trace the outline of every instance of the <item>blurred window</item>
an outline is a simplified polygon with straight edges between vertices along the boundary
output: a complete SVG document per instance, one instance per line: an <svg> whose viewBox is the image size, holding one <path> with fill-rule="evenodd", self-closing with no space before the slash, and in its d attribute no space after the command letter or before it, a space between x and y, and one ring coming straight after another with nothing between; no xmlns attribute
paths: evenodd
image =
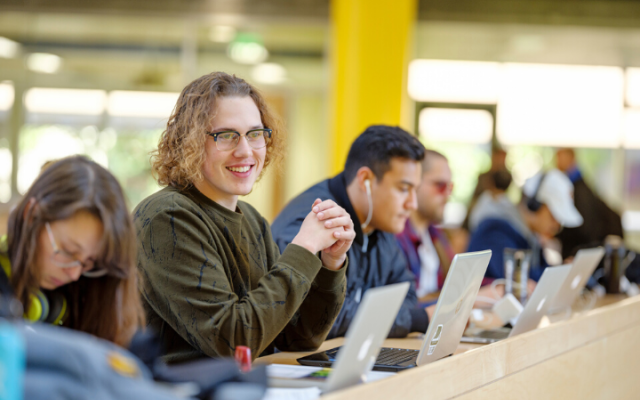
<svg viewBox="0 0 640 400"><path fill-rule="evenodd" d="M420 135L431 141L437 142L438 141L481 144L486 144L491 142L494 122L492 114L488 110L476 109L432 108L425 107L421 110L419 116L419 129Z"/></svg>
<svg viewBox="0 0 640 400"><path fill-rule="evenodd" d="M112 116L125 117L159 118L165 121L168 119L178 99L179 93L153 92L119 91L113 91L109 94L108 107L108 114Z"/></svg>
<svg viewBox="0 0 640 400"><path fill-rule="evenodd" d="M25 106L28 112L35 113L59 114L78 115L101 115L105 109L106 92L102 90L68 89L36 88L32 88L27 91L25 95Z"/></svg>
<svg viewBox="0 0 640 400"><path fill-rule="evenodd" d="M625 99L628 106L635 107L640 107L640 68L626 68L626 74Z"/></svg>
<svg viewBox="0 0 640 400"><path fill-rule="evenodd" d="M635 109L629 108L624 110L623 133L624 147L627 149L640 149L640 109Z"/></svg>
<svg viewBox="0 0 640 400"><path fill-rule="evenodd" d="M149 159L149 152L156 148L162 129L133 130L106 128L100 131L96 126L32 125L25 125L20 133L20 155L18 171L18 190L23 195L39 174L44 163L74 154L84 154L108 169L116 176L126 192L130 207L134 206L144 198L160 188L151 175ZM2 194L2 178L0 174L0 201ZM2 152L0 148L0 163L5 163Z"/></svg>
<svg viewBox="0 0 640 400"><path fill-rule="evenodd" d="M0 118L2 118L4 114L10 110L13 104L14 100L14 89L13 84L9 81L0 82Z"/></svg>
<svg viewBox="0 0 640 400"><path fill-rule="evenodd" d="M497 124L498 139L505 145L515 145L520 144L571 147L591 147L612 148L620 146L623 105L624 76L621 68L613 67L570 66L562 65L505 64L502 92L498 103Z"/></svg>
<svg viewBox="0 0 640 400"><path fill-rule="evenodd" d="M411 97L418 101L441 102L472 103L494 104L497 100L500 81L500 75L501 64L493 62L455 61L431 60L415 60L410 63L408 79L408 90Z"/></svg>

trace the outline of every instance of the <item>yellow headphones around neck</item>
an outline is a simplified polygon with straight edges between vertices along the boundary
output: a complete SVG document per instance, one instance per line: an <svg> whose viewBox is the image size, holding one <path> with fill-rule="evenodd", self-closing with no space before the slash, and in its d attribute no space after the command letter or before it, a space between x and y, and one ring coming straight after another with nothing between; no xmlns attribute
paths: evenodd
<svg viewBox="0 0 640 400"><path fill-rule="evenodd" d="M39 289L29 293L30 301L29 308L24 311L23 318L32 322L42 322L57 325L62 325L68 314L68 305L65 297L59 293L52 293L48 296ZM6 236L0 239L0 265L9 280L11 276L11 266L10 261L6 253Z"/></svg>

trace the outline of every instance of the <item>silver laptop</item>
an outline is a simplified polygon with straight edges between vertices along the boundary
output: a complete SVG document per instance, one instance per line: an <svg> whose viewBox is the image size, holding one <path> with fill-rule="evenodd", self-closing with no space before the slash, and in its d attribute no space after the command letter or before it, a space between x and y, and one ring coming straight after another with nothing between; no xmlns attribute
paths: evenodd
<svg viewBox="0 0 640 400"><path fill-rule="evenodd" d="M424 338L421 350L417 350L393 348L382 348L373 368L378 371L387 371L396 372L428 363L453 354L458 346L464 330L491 257L491 250L478 252L459 254L454 257L449 270L437 303L436 309ZM336 348L327 351L298 359L299 364L329 366L337 354L338 359L343 352L342 348Z"/></svg>
<svg viewBox="0 0 640 400"><path fill-rule="evenodd" d="M363 299L351 324L345 336L344 346L340 347L340 352L334 357L333 368L328 377L324 377L320 374L304 379L283 379L271 378L271 385L276 386L287 386L291 387L318 386L325 393L349 387L364 382L373 366L382 344L389 332L410 287L409 281L396 284L370 289L365 292ZM327 363L328 357L323 352L314 354L317 358L317 362L306 363L309 365L326 367L331 366L331 362Z"/></svg>
<svg viewBox="0 0 640 400"><path fill-rule="evenodd" d="M557 294L568 275L571 268L570 264L556 267L546 267L533 293L527 302L523 310L518 317L516 322L512 329L506 328L501 328L489 330L483 330L476 332L469 336L463 336L461 341L467 343L475 343L486 344L495 342L510 337L533 330L537 328L543 316L545 316L552 300Z"/></svg>
<svg viewBox="0 0 640 400"><path fill-rule="evenodd" d="M579 250L575 256L569 273L558 293L551 303L549 310L549 314L557 313L563 311L571 310L572 305L586 284L604 255L606 251L601 247Z"/></svg>

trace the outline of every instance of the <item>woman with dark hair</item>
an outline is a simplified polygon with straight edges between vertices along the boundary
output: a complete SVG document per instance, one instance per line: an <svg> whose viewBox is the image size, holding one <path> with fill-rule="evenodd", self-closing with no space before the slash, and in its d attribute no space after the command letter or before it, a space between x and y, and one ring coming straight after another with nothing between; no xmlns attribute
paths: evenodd
<svg viewBox="0 0 640 400"><path fill-rule="evenodd" d="M242 79L217 71L197 79L183 89L154 155L153 168L160 184L167 187L144 200L137 206L134 216L139 248L138 265L141 270L144 305L150 326L160 334L167 351L166 361L177 362L205 356L230 356L238 345L251 347L253 358L276 347L281 350L308 350L317 348L324 340L344 301L346 254L355 235L349 215L332 201L316 201L308 206L308 212L296 237L281 255L271 235L269 224L253 207L239 200L239 196L248 194L267 166L276 162L282 154L284 139L283 127L256 89Z"/></svg>
<svg viewBox="0 0 640 400"><path fill-rule="evenodd" d="M26 319L53 323L88 333L126 347L134 333L145 322L137 288L137 275L135 267L135 248L132 221L127 209L121 187L113 176L104 168L82 156L73 156L56 162L45 168L9 216L8 233L0 243L0 264L16 296L23 304Z"/></svg>

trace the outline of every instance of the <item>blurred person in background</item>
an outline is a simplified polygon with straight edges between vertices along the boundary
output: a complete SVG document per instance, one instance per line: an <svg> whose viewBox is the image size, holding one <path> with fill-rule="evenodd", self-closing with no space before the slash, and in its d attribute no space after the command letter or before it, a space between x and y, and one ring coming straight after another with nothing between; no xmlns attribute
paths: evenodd
<svg viewBox="0 0 640 400"><path fill-rule="evenodd" d="M517 207L518 213L514 215L508 213L483 220L471 236L468 251L477 251L489 249L493 252L486 275L489 278L504 278L503 254L505 248L520 249L532 249L532 257L529 276L535 281L539 279L545 267L549 265L542 252L543 244L554 237L562 227L576 227L581 225L583 221L582 217L573 203L573 186L570 180L561 172L555 169L545 172L541 172L526 181L523 187L523 195L520 203Z"/></svg>
<svg viewBox="0 0 640 400"><path fill-rule="evenodd" d="M292 200L281 212L275 220L272 227L273 236L282 251L290 243L305 218L307 205L316 198L331 199L348 211L355 225L356 237L349 253L349 267L347 271L347 290L344 304L328 337L344 336L357 311L360 301L366 290L399 282L411 282L411 286L389 333L389 337L404 337L412 331L425 332L428 325L430 309L416 308L417 301L414 278L407 266L407 262L396 241L395 234L402 232L411 212L417 209L416 190L421 180L421 164L426 150L416 137L398 127L379 125L368 127L351 145L343 172L332 178L316 184Z"/></svg>
<svg viewBox="0 0 640 400"><path fill-rule="evenodd" d="M145 322L138 292L133 225L127 208L122 190L116 179L104 168L82 156L76 156L49 163L10 214L7 235L0 240L1 279L8 281L16 297L23 303L25 319L60 325L84 332L126 347L134 334Z"/></svg>
<svg viewBox="0 0 640 400"><path fill-rule="evenodd" d="M153 169L163 189L142 201L133 212L138 243L138 266L141 272L143 301L149 324L159 335L166 348L166 362L181 362L203 357L233 356L236 346L249 346L253 358L278 350L289 351L313 350L322 344L342 306L346 285L347 253L355 236L352 220L345 210L331 201L320 202L315 196L301 207L304 214L288 245L281 254L272 237L268 222L252 206L239 200L239 196L249 194L266 169L280 158L284 144L284 128L256 88L234 75L216 72L197 78L183 89L153 157Z"/></svg>
<svg viewBox="0 0 640 400"><path fill-rule="evenodd" d="M470 223L469 219L473 211L480 196L488 190L492 190L495 189L495 185L494 172L502 171L502 175L509 175L509 180L511 180L511 175L506 166L507 151L497 147L492 147L491 161L491 165L489 170L479 175L476 187L475 188L467 210L467 215L463 223L462 228L468 231L471 231L469 224Z"/></svg>
<svg viewBox="0 0 640 400"><path fill-rule="evenodd" d="M480 223L487 218L499 217L506 214L512 216L508 219L517 219L518 213L517 207L509 199L506 194L512 180L511 174L505 170L499 170L493 172L491 176L493 183L490 188L480 195L473 209L469 215L468 224L470 232L475 231Z"/></svg>
<svg viewBox="0 0 640 400"><path fill-rule="evenodd" d="M614 211L596 194L592 190L584 180L576 162L574 149L563 148L556 151L556 164L558 169L567 175L574 186L574 203L576 208L584 218L584 222L581 226L573 228L566 228L557 235L562 245L562 258L566 259L574 255L577 249L582 247L602 245L609 234L624 237L620 215Z"/></svg>
<svg viewBox="0 0 640 400"><path fill-rule="evenodd" d="M416 293L421 303L435 300L442 286L454 255L453 251L444 231L436 226L443 222L445 206L453 189L452 176L448 161L445 156L438 152L427 149L422 164L422 177L420 185L417 190L417 210L413 211L406 223L403 231L395 237L408 261L408 267L415 277L416 287Z"/></svg>

